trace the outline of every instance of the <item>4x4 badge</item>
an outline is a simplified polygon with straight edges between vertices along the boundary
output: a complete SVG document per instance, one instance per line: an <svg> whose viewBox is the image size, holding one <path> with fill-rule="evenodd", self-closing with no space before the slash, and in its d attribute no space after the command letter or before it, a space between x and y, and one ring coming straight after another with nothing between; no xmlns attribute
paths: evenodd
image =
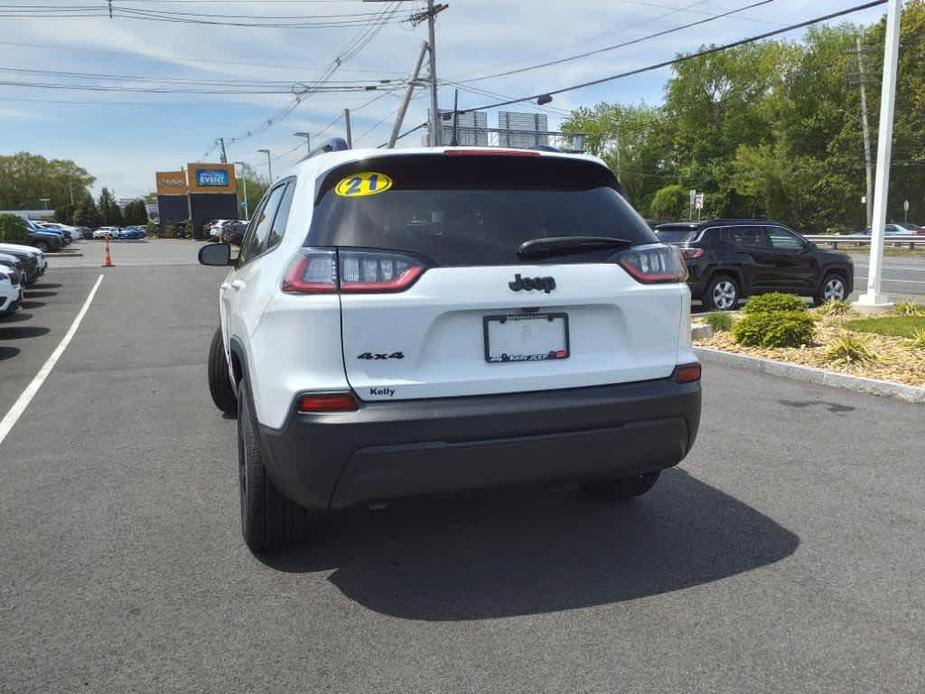
<svg viewBox="0 0 925 694"><path fill-rule="evenodd" d="M556 288L556 283L552 276L547 277L523 278L520 273L516 273L514 281L508 283L509 288L514 291L541 289L547 294Z"/></svg>

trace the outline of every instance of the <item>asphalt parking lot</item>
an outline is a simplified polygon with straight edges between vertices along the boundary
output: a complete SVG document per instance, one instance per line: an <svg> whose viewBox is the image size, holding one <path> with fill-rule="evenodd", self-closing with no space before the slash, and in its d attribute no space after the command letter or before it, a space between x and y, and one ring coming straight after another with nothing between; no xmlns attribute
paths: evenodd
<svg viewBox="0 0 925 694"><path fill-rule="evenodd" d="M206 387L205 364L222 270L197 266L194 242L163 241L113 245L115 268L100 270L101 244L85 243L82 256L52 259L44 280L26 295L26 310L0 326L0 418L6 413L64 336L101 273L104 277L80 327L36 396L0 447L0 692L175 692L288 691L327 692L913 692L925 690L925 449L921 406L741 371L705 367L703 425L693 454L643 498L625 506L591 503L572 490L550 489L470 495L395 504L387 511L354 510L330 519L311 544L259 559L248 553L240 537L234 423L214 410Z"/></svg>

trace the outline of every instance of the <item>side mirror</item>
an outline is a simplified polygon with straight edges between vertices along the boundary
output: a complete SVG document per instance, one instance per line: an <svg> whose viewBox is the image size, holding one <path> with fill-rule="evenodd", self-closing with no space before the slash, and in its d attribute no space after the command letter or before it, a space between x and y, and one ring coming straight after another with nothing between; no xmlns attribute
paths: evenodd
<svg viewBox="0 0 925 694"><path fill-rule="evenodd" d="M211 243L203 246L199 249L198 258L200 264L208 266L226 266L231 265L231 248L229 244L221 243Z"/></svg>
<svg viewBox="0 0 925 694"><path fill-rule="evenodd" d="M818 250L818 246L813 242L811 241L807 241L806 244L805 249L809 251L813 251Z"/></svg>

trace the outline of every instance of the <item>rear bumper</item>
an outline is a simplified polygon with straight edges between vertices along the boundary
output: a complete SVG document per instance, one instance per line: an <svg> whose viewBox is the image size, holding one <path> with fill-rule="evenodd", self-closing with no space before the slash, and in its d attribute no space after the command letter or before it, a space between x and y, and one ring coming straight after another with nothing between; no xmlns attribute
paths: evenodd
<svg viewBox="0 0 925 694"><path fill-rule="evenodd" d="M17 311L23 296L21 287L15 287L16 291L10 296L0 296L0 317L9 315Z"/></svg>
<svg viewBox="0 0 925 694"><path fill-rule="evenodd" d="M357 412L310 415L292 414L281 430L259 427L269 473L282 492L302 506L317 511L348 506L365 501L411 495L558 480L564 481L623 476L662 469L678 464L692 447L699 425L701 401L700 383L678 385L671 379L637 383L517 394L362 404Z"/></svg>

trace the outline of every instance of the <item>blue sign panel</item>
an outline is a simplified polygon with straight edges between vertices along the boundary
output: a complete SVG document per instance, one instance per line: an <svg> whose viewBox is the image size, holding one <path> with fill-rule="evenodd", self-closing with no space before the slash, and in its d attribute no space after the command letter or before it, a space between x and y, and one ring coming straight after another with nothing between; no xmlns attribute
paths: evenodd
<svg viewBox="0 0 925 694"><path fill-rule="evenodd" d="M204 187L227 187L229 183L228 174L227 170L215 169L197 169L196 174L196 180L197 186Z"/></svg>

